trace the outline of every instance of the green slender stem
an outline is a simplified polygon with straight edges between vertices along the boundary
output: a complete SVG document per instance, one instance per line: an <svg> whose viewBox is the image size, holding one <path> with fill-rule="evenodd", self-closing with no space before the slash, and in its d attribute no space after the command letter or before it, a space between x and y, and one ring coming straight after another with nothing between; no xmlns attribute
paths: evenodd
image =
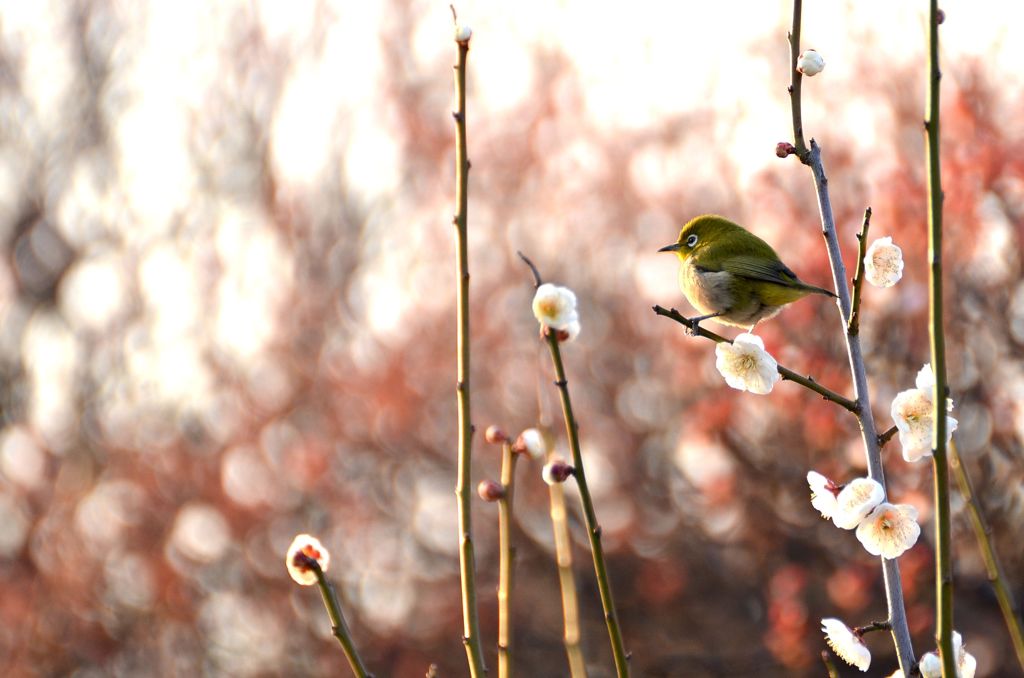
<svg viewBox="0 0 1024 678"><path fill-rule="evenodd" d="M953 622L953 588L950 536L949 474L947 454L947 384L943 321L942 276L942 208L943 196L941 183L940 140L940 81L938 35L939 13L937 0L930 0L929 21L929 64L928 97L925 122L928 177L929 269L929 293L931 352L931 363L935 379L933 390L933 410L934 432L933 442L934 496L936 511L936 637L943 665L943 675L948 678L957 676L952 642Z"/></svg>
<svg viewBox="0 0 1024 678"><path fill-rule="evenodd" d="M572 557L572 544L570 536L563 484L556 483L549 486L550 510L563 611L564 640L571 678L587 678L587 671L580 643L580 628L576 585ZM549 451L548 462L552 459L554 453Z"/></svg>
<svg viewBox="0 0 1024 678"><path fill-rule="evenodd" d="M840 678L840 675L827 650L822 650L820 655L825 667L827 674L829 678Z"/></svg>
<svg viewBox="0 0 1024 678"><path fill-rule="evenodd" d="M502 447L501 483L504 491L498 502L499 530L499 580L497 593L498 605L498 678L512 678L512 633L510 605L513 585L513 567L516 553L511 544L511 523L515 467L518 455L513 453L511 442L505 441Z"/></svg>
<svg viewBox="0 0 1024 678"><path fill-rule="evenodd" d="M630 675L629 656L625 651L604 558L600 529L586 479L580 448L578 426L573 411L559 345L557 333L545 328L544 333L549 346L556 374L556 385L559 391L568 438L573 459L574 472L583 505L585 522L590 543L601 600L613 653L618 678ZM529 268L533 276L536 289L543 283L537 267L520 251L518 255Z"/></svg>
<svg viewBox="0 0 1024 678"><path fill-rule="evenodd" d="M967 471L959 455L954 439L949 443L949 458L951 468L959 486L960 492L965 500L969 518L985 564L988 579L994 590L1020 666L1024 671L1024 636L1020 623L1021 611L1008 585L1006 576L991 539L991 529L985 518L984 512Z"/></svg>
<svg viewBox="0 0 1024 678"><path fill-rule="evenodd" d="M605 569L600 540L600 533L584 474L578 439L578 427L573 414L556 334L547 331L549 344L558 379L556 383L560 391L563 411L576 470L577 483L580 490L603 608L619 676L629 675L628 656L624 651L621 635ZM580 632L575 580L572 568L571 545L563 490L560 483L551 486L551 515L556 545L560 585L563 599L564 639L572 678L586 678L587 673L580 645ZM518 250L518 255L531 271L536 289L544 283L538 270L531 260ZM548 461L552 460L552 454L549 450Z"/></svg>
<svg viewBox="0 0 1024 678"><path fill-rule="evenodd" d="M368 672L357 651L342 613L341 608L334 587L326 578L317 561L310 559L309 565L316 575L317 583L332 625L332 632L342 646L354 674L358 678L373 678L373 674Z"/></svg>
<svg viewBox="0 0 1024 678"><path fill-rule="evenodd" d="M459 431L458 446L458 475L456 489L459 522L460 566L464 627L463 639L472 678L479 678L486 673L480 636L475 579L475 560L472 536L471 505L471 458L473 429L470 413L470 345L468 243L468 177L470 166L467 151L466 124L466 64L469 47L468 41L458 42L458 62L455 68L455 86L459 108L454 114L457 140L456 149L456 194L457 212L455 218L457 249L457 348L458 354L457 377L457 398Z"/></svg>
<svg viewBox="0 0 1024 678"><path fill-rule="evenodd" d="M848 334L855 335L859 333L860 310L862 289L865 265L864 261L867 247L867 238L872 212L871 207L867 207L864 214L861 231L857 235L859 244L858 249L858 256L853 283L852 309L847 329Z"/></svg>
<svg viewBox="0 0 1024 678"><path fill-rule="evenodd" d="M857 403L821 385L811 377L805 377L779 364L777 370L783 379L799 384L820 395L824 399L835 403L854 414L858 413L859 407ZM656 314L675 320L692 330L692 321L681 314L675 309L668 310L656 304L653 309ZM698 325L695 334L718 343L732 343L732 341Z"/></svg>
<svg viewBox="0 0 1024 678"><path fill-rule="evenodd" d="M599 591L614 658L617 676L621 678L630 675L629 658L625 650L615 607L603 551L600 528L586 479L580 447L578 424L573 412L566 376L556 333L549 331L546 338L550 351L556 375L555 383L559 390L563 413L575 471L574 476L578 486L584 511L584 517L591 548Z"/></svg>
<svg viewBox="0 0 1024 678"><path fill-rule="evenodd" d="M790 46L790 72L791 80L788 90L790 97L794 139L795 155L806 165L809 152L805 144L802 124L801 97L802 73L796 69L800 53L800 42L802 7L802 0L794 0L794 7L792 25L788 38Z"/></svg>

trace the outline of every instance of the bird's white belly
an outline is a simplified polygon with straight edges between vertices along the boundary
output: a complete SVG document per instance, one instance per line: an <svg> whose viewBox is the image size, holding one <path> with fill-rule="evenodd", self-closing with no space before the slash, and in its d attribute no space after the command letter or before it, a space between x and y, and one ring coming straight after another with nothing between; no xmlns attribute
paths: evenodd
<svg viewBox="0 0 1024 678"><path fill-rule="evenodd" d="M758 294L747 295L738 299L734 291L733 273L721 271L699 271L696 266L688 264L681 267L679 275L681 286L688 300L702 315L721 314L713 320L722 324L744 327L749 327L762 320L773 317L781 310L781 306L765 305Z"/></svg>
<svg viewBox="0 0 1024 678"><path fill-rule="evenodd" d="M699 271L695 266L688 264L680 267L680 287L685 293L689 302L699 311L703 314L711 314L729 310L733 305L733 296L731 282L732 274L725 272Z"/></svg>

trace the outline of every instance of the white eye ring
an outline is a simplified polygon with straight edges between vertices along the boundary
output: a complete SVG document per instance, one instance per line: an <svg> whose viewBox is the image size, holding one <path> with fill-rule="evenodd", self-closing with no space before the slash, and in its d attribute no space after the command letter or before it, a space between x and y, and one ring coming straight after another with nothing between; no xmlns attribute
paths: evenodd
<svg viewBox="0 0 1024 678"><path fill-rule="evenodd" d="M686 245L692 248L697 244L698 240L698 234L692 234L686 238Z"/></svg>

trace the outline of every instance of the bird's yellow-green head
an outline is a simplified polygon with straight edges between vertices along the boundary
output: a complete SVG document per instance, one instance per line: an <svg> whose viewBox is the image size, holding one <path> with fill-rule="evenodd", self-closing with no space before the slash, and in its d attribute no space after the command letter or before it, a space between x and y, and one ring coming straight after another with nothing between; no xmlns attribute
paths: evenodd
<svg viewBox="0 0 1024 678"><path fill-rule="evenodd" d="M703 266L716 267L721 263L720 259L730 256L766 257L774 262L778 258L773 249L765 242L742 227L720 216L708 214L699 216L689 221L682 229L678 241L659 250L675 252L681 261L685 262L691 259Z"/></svg>

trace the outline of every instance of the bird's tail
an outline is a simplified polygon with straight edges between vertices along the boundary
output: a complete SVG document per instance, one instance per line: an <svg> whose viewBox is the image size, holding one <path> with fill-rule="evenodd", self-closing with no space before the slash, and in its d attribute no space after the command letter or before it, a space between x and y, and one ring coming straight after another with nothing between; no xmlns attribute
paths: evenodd
<svg viewBox="0 0 1024 678"><path fill-rule="evenodd" d="M836 294L829 290L819 287L802 283L802 287L810 293L815 293L824 295L833 298L839 298Z"/></svg>

